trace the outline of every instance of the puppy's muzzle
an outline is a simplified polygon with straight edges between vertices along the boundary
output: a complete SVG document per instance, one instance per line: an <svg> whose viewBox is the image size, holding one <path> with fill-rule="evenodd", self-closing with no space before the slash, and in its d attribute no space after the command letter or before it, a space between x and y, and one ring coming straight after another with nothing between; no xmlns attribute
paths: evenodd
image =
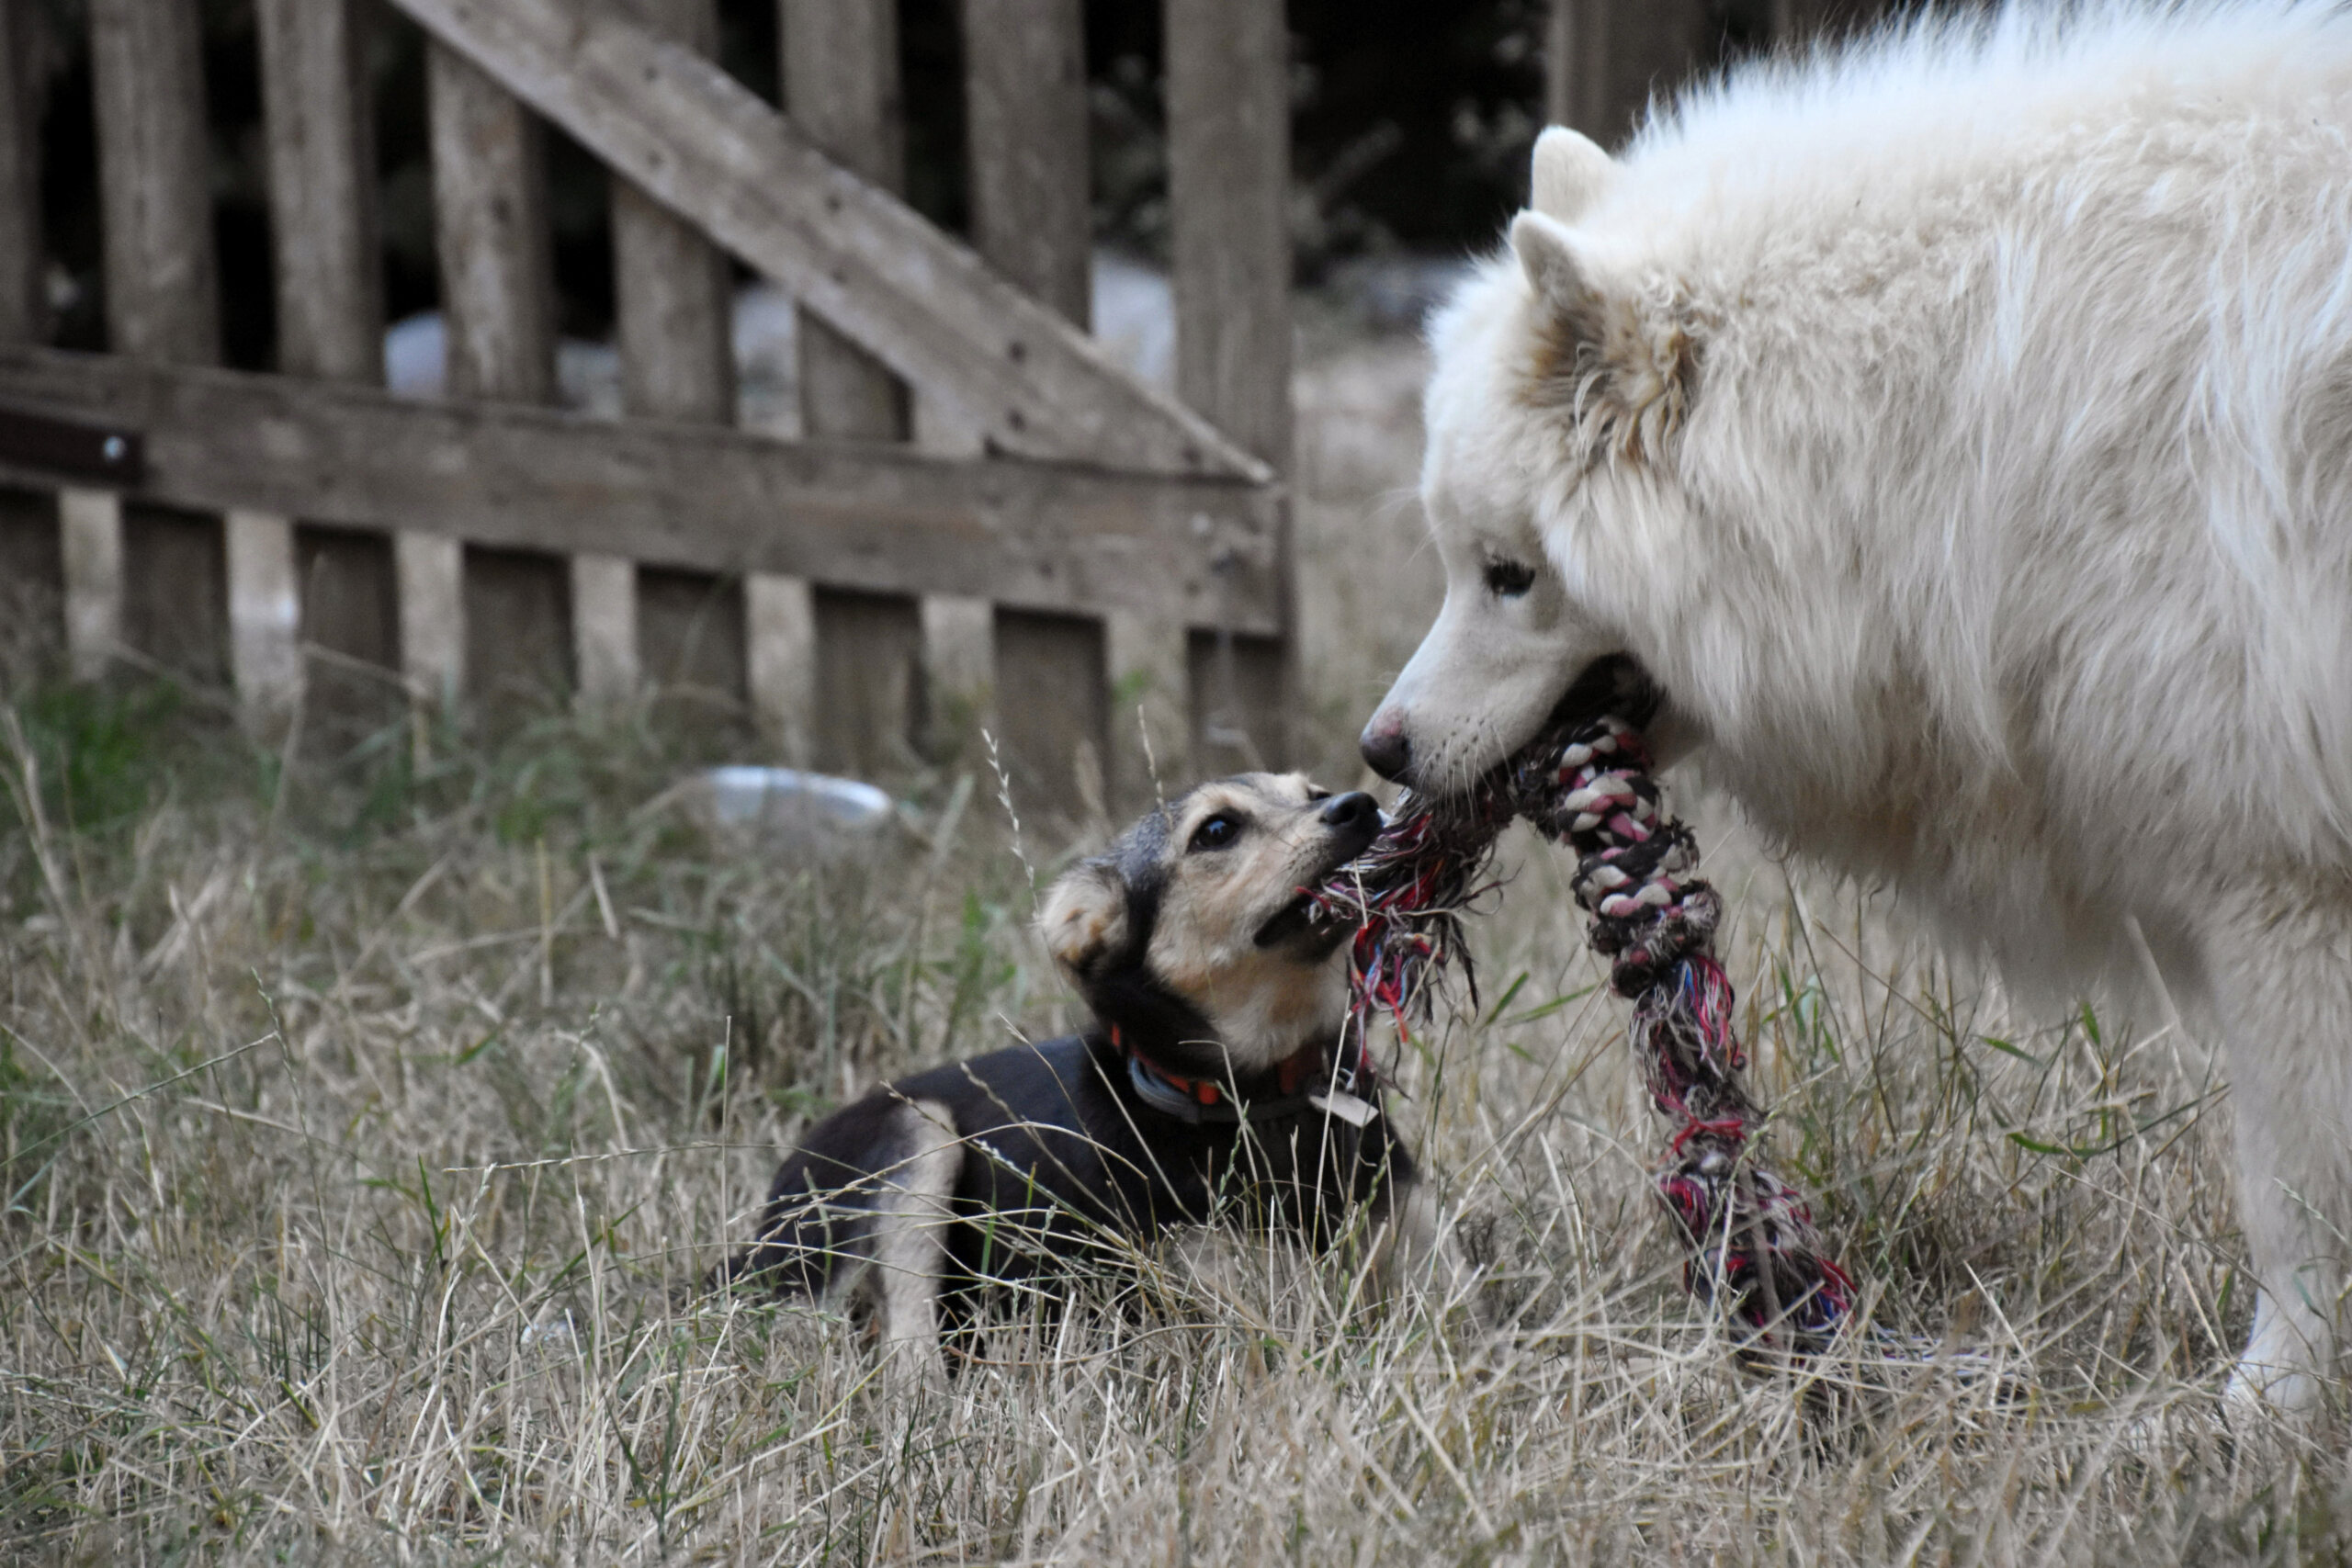
<svg viewBox="0 0 2352 1568"><path fill-rule="evenodd" d="M1385 826L1377 803L1368 793L1351 792L1323 802L1317 819L1329 836L1300 894L1261 927L1254 940L1258 947L1291 946L1299 949L1302 956L1316 958L1328 954L1347 933L1345 927L1323 924L1316 919L1314 891L1330 874L1365 852Z"/></svg>

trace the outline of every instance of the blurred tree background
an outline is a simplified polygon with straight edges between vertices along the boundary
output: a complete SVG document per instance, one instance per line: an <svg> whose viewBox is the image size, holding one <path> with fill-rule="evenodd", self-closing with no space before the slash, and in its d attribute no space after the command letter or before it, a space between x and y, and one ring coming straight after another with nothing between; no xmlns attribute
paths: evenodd
<svg viewBox="0 0 2352 1568"><path fill-rule="evenodd" d="M1314 283L1335 260L1369 253L1455 253L1487 243L1521 197L1527 149L1546 113L1544 51L1578 27L1607 42L1566 112L1604 140L1622 133L1651 87L1758 46L1788 25L1789 0L1291 0L1295 234L1301 281ZM81 349L104 347L95 136L91 116L86 0L11 0L35 18L32 45L19 62L44 109L44 187L56 342ZM268 367L275 336L253 0L202 0L226 355L233 366ZM1159 6L1145 0L1086 0L1096 219L1099 240L1149 261L1159 256L1167 233ZM437 296L426 148L423 34L382 6L374 18L372 55L390 319L434 307ZM899 0L911 202L937 223L960 232L966 220L961 47L956 0ZM606 176L584 152L550 131L547 163L564 333L596 339L609 332L613 307ZM725 67L772 102L778 79L776 0L720 0Z"/></svg>

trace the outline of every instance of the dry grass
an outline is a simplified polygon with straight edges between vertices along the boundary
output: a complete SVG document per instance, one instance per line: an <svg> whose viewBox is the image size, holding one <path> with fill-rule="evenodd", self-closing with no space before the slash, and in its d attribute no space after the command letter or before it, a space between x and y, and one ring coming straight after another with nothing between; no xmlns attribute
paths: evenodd
<svg viewBox="0 0 2352 1568"><path fill-rule="evenodd" d="M1366 1306L1345 1267L1250 1242L1139 1259L1139 1286L1114 1311L1097 1286L1012 1329L946 1393L888 1393L858 1334L822 1314L694 1296L797 1123L877 1075L1068 1021L1024 931L1029 892L1006 843L935 780L926 822L847 862L709 841L670 809L636 810L667 775L652 741L554 723L492 755L441 741L438 767L402 766L401 748L285 773L225 733L118 700L54 693L27 703L6 761L20 829L0 844L8 1003L0 1052L7 1280L0 1291L0 1531L28 1557L274 1558L1202 1561L2284 1561L2336 1551L2341 1461L2283 1433L2222 1435L2212 1393L2243 1317L2215 1103L2193 1053L2094 1016L2039 1028L1899 943L1851 897L1800 903L1772 866L1750 863L1736 964L1765 1081L1784 1107L1777 1155L1819 1193L1830 1232L1881 1290L1880 1321L1944 1340L1941 1360L1825 1366L1815 1387L1740 1374L1679 1293L1642 1180L1654 1139L1551 861L1535 855L1486 931L1486 1008L1398 1060L1422 1139L1490 1276L1484 1306L1499 1328Z"/></svg>
<svg viewBox="0 0 2352 1568"><path fill-rule="evenodd" d="M1485 1315L1368 1306L1346 1265L1251 1241L1170 1247L1010 1326L946 1393L891 1393L855 1328L811 1311L697 1298L693 1281L732 1241L795 1129L877 1077L1071 1021L1026 931L1031 890L982 784L918 778L910 827L845 856L713 840L658 798L679 761L640 727L551 721L494 750L399 730L294 763L153 698L33 689L9 705L1 869L0 1551L28 1560L758 1561L2064 1562L2341 1561L2352 1516L2337 1438L2220 1426L2215 1393L2248 1311L2224 1161L2226 1111L2191 1041L2116 1019L2016 1017L1988 984L1930 960L1854 893L1795 884L1719 829L1708 848L1736 908L1732 958L1763 1084L1781 1108L1774 1157L1816 1193L1827 1232L1873 1288L1877 1321L1932 1347L1919 1361L1856 1353L1804 1381L1742 1374L1679 1289L1644 1176L1657 1140L1551 855L1526 852L1500 913L1481 924L1485 1006L1396 1056L1410 1121L1486 1272ZM1417 622L1393 579L1409 544L1410 366L1307 386L1309 655L1333 720L1353 716Z"/></svg>

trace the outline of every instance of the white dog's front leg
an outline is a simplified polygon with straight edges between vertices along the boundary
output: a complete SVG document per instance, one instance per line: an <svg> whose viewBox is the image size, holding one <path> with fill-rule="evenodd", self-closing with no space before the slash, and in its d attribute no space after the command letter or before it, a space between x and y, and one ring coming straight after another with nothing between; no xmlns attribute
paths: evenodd
<svg viewBox="0 0 2352 1568"><path fill-rule="evenodd" d="M2347 1280L2352 1276L2352 911L2323 893L2299 896L2274 886L2225 919L2228 933L2214 940L2213 987L2222 1010L2225 1056L2235 1116L2239 1204L2259 1294L2252 1336L2228 1385L2232 1403L2258 1402L2296 1416L2314 1414L2339 1349Z"/></svg>

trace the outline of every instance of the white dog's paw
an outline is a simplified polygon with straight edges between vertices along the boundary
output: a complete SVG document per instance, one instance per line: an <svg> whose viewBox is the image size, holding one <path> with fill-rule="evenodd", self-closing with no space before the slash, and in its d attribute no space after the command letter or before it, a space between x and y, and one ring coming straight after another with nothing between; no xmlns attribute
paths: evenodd
<svg viewBox="0 0 2352 1568"><path fill-rule="evenodd" d="M2233 1429L2245 1429L2281 1420L2306 1425L2323 1414L2324 1403L2321 1381L2307 1367L2274 1360L2250 1348L2233 1369L2223 1392L2222 1412Z"/></svg>

